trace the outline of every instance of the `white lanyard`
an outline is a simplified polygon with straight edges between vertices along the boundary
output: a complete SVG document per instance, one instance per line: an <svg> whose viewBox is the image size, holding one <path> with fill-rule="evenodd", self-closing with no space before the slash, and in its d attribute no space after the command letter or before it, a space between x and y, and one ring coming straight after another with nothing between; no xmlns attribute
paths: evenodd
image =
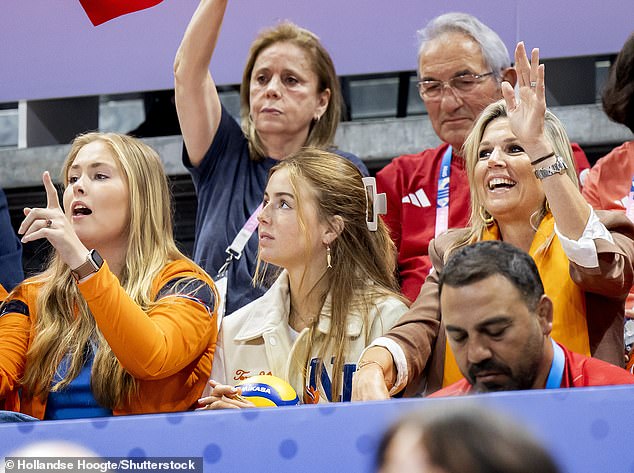
<svg viewBox="0 0 634 473"><path fill-rule="evenodd" d="M263 208L263 203L260 204L251 215L243 227L238 233L232 242L225 251L228 256L223 265L218 272L215 279L223 277L227 271L232 260L240 258L247 243L251 236L258 226L258 221L257 219Z"/></svg>

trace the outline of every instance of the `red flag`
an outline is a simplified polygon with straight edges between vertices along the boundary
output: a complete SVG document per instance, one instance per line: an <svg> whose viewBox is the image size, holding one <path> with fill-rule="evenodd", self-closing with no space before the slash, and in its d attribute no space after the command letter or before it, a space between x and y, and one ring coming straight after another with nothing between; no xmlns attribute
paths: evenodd
<svg viewBox="0 0 634 473"><path fill-rule="evenodd" d="M154 6L162 2L162 0L79 0L94 26L97 26L112 19L122 15L141 10Z"/></svg>

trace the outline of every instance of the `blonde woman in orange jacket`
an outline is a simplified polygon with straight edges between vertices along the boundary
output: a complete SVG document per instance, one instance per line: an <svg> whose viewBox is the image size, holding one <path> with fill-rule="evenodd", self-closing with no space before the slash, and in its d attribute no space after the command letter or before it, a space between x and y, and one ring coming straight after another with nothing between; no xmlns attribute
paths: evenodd
<svg viewBox="0 0 634 473"><path fill-rule="evenodd" d="M43 177L48 203L46 208L25 209L26 217L19 230L23 243L46 238L55 249L50 265L44 272L18 286L0 307L0 401L6 409L17 410L40 419L53 419L124 414L181 411L194 407L209 375L217 336L216 311L216 290L210 277L177 249L173 238L169 187L161 162L155 151L137 139L117 134L88 133L75 139L63 167L64 195L62 208L48 172Z"/></svg>

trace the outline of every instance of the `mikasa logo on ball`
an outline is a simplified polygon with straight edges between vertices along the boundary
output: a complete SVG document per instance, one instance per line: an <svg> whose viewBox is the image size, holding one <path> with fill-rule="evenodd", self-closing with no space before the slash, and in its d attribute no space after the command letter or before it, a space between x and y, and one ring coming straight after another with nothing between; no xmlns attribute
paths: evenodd
<svg viewBox="0 0 634 473"><path fill-rule="evenodd" d="M271 389L263 386L255 385L245 385L242 389L243 393L255 391L267 394L271 394Z"/></svg>
<svg viewBox="0 0 634 473"><path fill-rule="evenodd" d="M259 375L247 378L236 385L240 390L241 396L250 401L257 407L290 406L299 405L300 402L296 392L288 382L278 377L270 375Z"/></svg>

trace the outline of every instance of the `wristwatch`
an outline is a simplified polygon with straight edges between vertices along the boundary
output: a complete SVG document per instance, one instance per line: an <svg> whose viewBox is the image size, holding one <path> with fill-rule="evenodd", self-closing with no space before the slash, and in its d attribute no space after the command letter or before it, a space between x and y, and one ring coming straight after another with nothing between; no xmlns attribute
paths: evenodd
<svg viewBox="0 0 634 473"><path fill-rule="evenodd" d="M80 282L79 281L92 274L97 272L103 264L103 259L95 249L92 249L88 254L84 263L75 269L71 269L71 272L76 281Z"/></svg>
<svg viewBox="0 0 634 473"><path fill-rule="evenodd" d="M554 163L549 166L538 169L534 171L536 177L541 180L547 177L552 176L556 174L563 174L568 168L568 166L561 156L557 155L555 157L556 159Z"/></svg>

